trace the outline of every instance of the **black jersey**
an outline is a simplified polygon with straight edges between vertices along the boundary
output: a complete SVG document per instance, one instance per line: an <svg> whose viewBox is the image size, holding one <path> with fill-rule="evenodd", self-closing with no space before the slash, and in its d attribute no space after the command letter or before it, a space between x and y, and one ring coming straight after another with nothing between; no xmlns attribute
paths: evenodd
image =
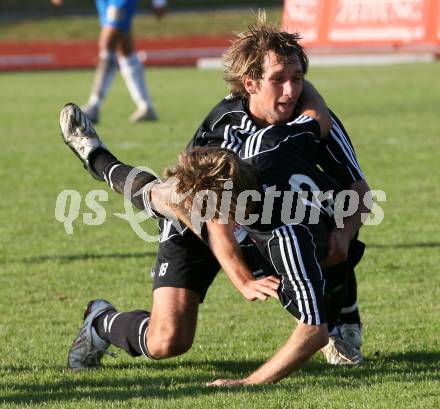
<svg viewBox="0 0 440 409"><path fill-rule="evenodd" d="M296 120L281 126L270 126L259 131L247 139L240 150L239 155L242 159L251 164L257 169L263 194L256 207L254 214L258 214L258 219L251 224L245 223L247 230L256 232L269 231L286 224L317 224L324 220L331 225L334 208L334 198L341 188L340 184L316 166L320 145L320 128L318 122L307 116L300 116Z"/></svg>
<svg viewBox="0 0 440 409"><path fill-rule="evenodd" d="M228 96L219 102L211 111L202 123L189 143L188 148L199 146L219 147L238 152L246 138L254 133L259 129L251 119L246 106L245 100L237 97Z"/></svg>
<svg viewBox="0 0 440 409"><path fill-rule="evenodd" d="M318 157L318 163L323 170L334 178L346 188L352 183L365 178L357 159L356 153L348 134L338 117L331 111L330 112L332 119L332 127L328 135L321 140Z"/></svg>
<svg viewBox="0 0 440 409"><path fill-rule="evenodd" d="M188 148L199 146L220 147L232 150L237 153L248 138L263 130L254 123L248 111L246 101L241 98L229 96L220 101L211 111L202 123L189 143ZM342 124L335 114L331 111L333 126L327 137L319 139L319 144L315 147L313 161L318 164L325 172L336 180L342 185L347 187L352 183L364 177L358 162L355 151L348 135Z"/></svg>

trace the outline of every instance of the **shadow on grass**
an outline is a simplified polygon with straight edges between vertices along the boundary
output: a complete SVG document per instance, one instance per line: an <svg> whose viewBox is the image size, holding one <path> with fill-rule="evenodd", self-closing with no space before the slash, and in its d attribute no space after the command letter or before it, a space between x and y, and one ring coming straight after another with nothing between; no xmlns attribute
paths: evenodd
<svg viewBox="0 0 440 409"><path fill-rule="evenodd" d="M301 370L305 372L314 373L329 374L339 370L343 369L347 375L354 374L362 376L364 375L369 376L381 373L385 375L400 374L407 374L409 370L415 375L418 373L425 373L428 375L432 370L431 379L440 379L440 372L438 369L438 364L440 361L440 352L413 351L409 351L404 353L397 353L378 355L371 357L366 357L363 364L359 366L349 366L337 367L328 365L324 363L310 362Z"/></svg>
<svg viewBox="0 0 440 409"><path fill-rule="evenodd" d="M238 378L256 369L263 362L254 360L209 360L201 361L184 361L163 361L146 363L138 361L108 366L104 370L77 372L68 371L60 367L49 367L38 369L30 366L0 367L1 372L14 374L18 373L21 379L28 373L33 378L30 382L20 383L13 381L0 383L8 390L14 390L12 396L0 397L0 403L13 403L17 404L46 402L57 402L86 399L107 402L137 398L179 399L188 396L197 397L219 393L219 388L208 388L203 385L218 377L229 378ZM277 389L292 389L292 383L300 382L295 388L308 388L312 383L328 389L341 388L355 389L386 382L417 382L418 380L439 381L438 363L440 359L440 352L408 351L410 352L386 355L367 360L364 365L357 367L333 367L327 364L318 362L310 362L294 376L278 385L269 385L253 386L252 390L256 392ZM241 388L227 389L227 393L241 393ZM45 382L41 379L57 376L57 381ZM36 372L39 380L34 381Z"/></svg>
<svg viewBox="0 0 440 409"><path fill-rule="evenodd" d="M149 372L172 371L185 369L189 371L193 369L210 371L219 370L233 374L251 372L261 365L262 361L252 360L236 360L238 361L224 360L168 360L146 361L141 358L137 358L129 362L116 363L112 364L113 360L108 360L101 369L74 372L66 369L66 367L61 365L50 366L48 365L37 366L27 365L4 365L0 366L1 372L6 373L19 374L23 375L27 373L42 371L49 371L64 372L69 375L77 376L81 374L95 374L104 373L105 370L115 371L136 370L144 370Z"/></svg>
<svg viewBox="0 0 440 409"><path fill-rule="evenodd" d="M141 258L149 256L156 256L156 252L140 252L136 253L99 253L101 254L88 253L65 255L45 255L25 258L17 260L26 264L43 263L49 261L58 261L62 263L67 263L80 260L114 259Z"/></svg>
<svg viewBox="0 0 440 409"><path fill-rule="evenodd" d="M395 248L409 248L407 249L416 248L435 248L440 247L440 242L419 242L417 243L405 243L383 244L376 244L372 243L367 245L368 250L369 249L383 249L388 248L392 249Z"/></svg>
<svg viewBox="0 0 440 409"><path fill-rule="evenodd" d="M88 253L64 255L59 254L55 255L45 255L29 257L15 260L15 261L27 264L42 263L50 261L58 261L62 263L67 263L82 260L114 259L141 258L150 256L155 257L156 251L146 251L148 252L126 253ZM400 248L435 248L440 247L440 242L429 242L427 243L406 243L384 244L375 244L373 243L367 245L369 249Z"/></svg>
<svg viewBox="0 0 440 409"><path fill-rule="evenodd" d="M135 398L149 398L174 399L189 396L205 396L218 393L218 389L205 387L206 383L214 379L212 372L218 369L238 377L244 373L253 371L260 365L261 361L186 361L182 362L164 361L146 363L140 360L133 364L121 364L106 366L104 370L97 370L73 372L61 367L47 367L41 369L42 373L37 381L34 381L37 368L30 366L0 367L1 372L9 372L20 377L26 376L27 372L33 378L31 382L22 383L12 382L8 383L0 382L1 386L14 391L14 395L9 397L0 396L0 404L13 404L58 402L85 399L105 402L127 400ZM52 375L54 369L58 380L54 382L42 382L43 377Z"/></svg>

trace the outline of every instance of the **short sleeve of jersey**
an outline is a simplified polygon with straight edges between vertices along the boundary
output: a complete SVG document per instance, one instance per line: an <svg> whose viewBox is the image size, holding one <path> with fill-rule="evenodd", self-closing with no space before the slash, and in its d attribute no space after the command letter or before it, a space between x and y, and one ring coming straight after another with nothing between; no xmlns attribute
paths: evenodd
<svg viewBox="0 0 440 409"><path fill-rule="evenodd" d="M214 107L199 127L187 146L187 150L198 146L219 147L238 152L244 140L257 129L255 125L249 117L241 99L237 98L226 97Z"/></svg>
<svg viewBox="0 0 440 409"><path fill-rule="evenodd" d="M353 183L364 178L363 173L358 162L354 148L347 133L342 124L333 112L331 112L333 126L326 138L323 139L320 145L318 156L318 163L322 168L326 172L344 186L348 186Z"/></svg>
<svg viewBox="0 0 440 409"><path fill-rule="evenodd" d="M244 159L250 158L264 152L277 149L281 146L289 148L302 156L305 156L317 147L320 141L320 127L318 122L314 119L306 115L302 115L294 120L284 125L272 125L257 131L246 140L239 153L240 157Z"/></svg>

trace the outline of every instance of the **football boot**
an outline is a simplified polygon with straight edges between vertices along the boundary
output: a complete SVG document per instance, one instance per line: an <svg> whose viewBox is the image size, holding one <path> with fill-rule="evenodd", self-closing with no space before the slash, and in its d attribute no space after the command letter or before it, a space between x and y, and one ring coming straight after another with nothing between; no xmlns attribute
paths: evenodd
<svg viewBox="0 0 440 409"><path fill-rule="evenodd" d="M352 346L352 345L340 337L338 336L329 336L329 341L327 345L323 348L321 350L326 360L329 364L336 365L360 365L363 361L363 357L360 351Z"/></svg>
<svg viewBox="0 0 440 409"><path fill-rule="evenodd" d="M101 141L90 120L78 106L72 103L67 103L60 112L60 118L59 122L62 136L65 143L75 154L82 162L86 170L95 178L102 181L104 180L103 175L98 175L91 165L89 160L92 153L99 148L108 150Z"/></svg>
<svg viewBox="0 0 440 409"><path fill-rule="evenodd" d="M77 370L98 368L100 366L100 362L104 354L107 354L115 357L117 355L107 351L110 344L97 335L96 331L92 325L94 319L99 315L109 310L115 310L115 307L106 300L98 299L89 302L84 313L84 322L78 334L70 348L68 354L68 367L73 370Z"/></svg>

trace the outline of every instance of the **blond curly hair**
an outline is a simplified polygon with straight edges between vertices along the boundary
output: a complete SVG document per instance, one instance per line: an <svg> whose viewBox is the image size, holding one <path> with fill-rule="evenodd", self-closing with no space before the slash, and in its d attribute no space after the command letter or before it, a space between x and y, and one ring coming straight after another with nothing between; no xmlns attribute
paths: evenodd
<svg viewBox="0 0 440 409"><path fill-rule="evenodd" d="M179 203L179 207L183 205L184 209L190 212L193 206L193 201L197 194L209 191L214 192L217 198L221 198L223 193L228 189L232 192L231 204L229 208L229 214L225 215L221 215L221 200L217 200L215 206L213 219L216 220L222 217L226 217L231 220L234 218L237 205L237 200L238 196L242 191L249 190L257 190L257 174L256 169L239 158L239 156L230 150L219 148L197 147L189 151L185 151L179 155L179 160L177 165L165 169L164 174L167 178L174 177L177 179L176 192L184 196L183 202ZM203 213L205 213L208 205L207 197L202 205ZM244 213L247 214L252 210L250 203ZM188 192L192 192L188 195L184 195Z"/></svg>

